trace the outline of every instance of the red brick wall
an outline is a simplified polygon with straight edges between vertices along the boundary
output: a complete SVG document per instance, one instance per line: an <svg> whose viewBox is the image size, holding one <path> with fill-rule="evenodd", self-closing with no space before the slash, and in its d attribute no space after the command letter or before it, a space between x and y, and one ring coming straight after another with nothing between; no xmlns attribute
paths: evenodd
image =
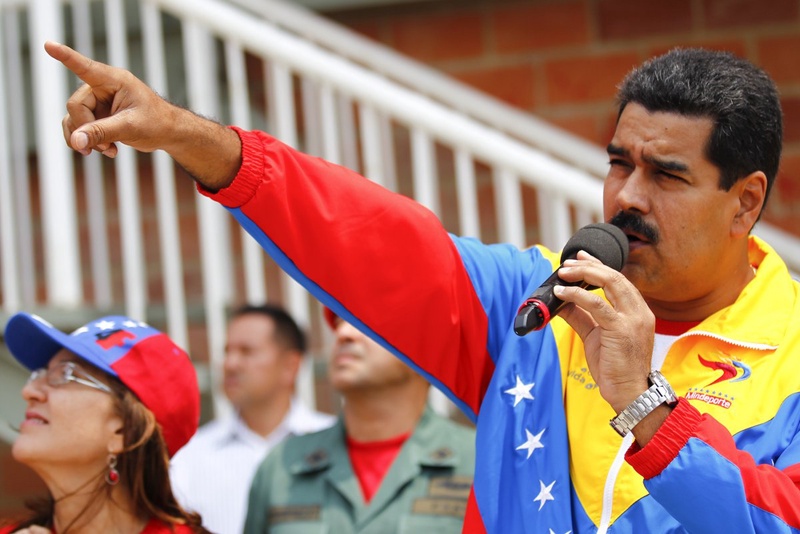
<svg viewBox="0 0 800 534"><path fill-rule="evenodd" d="M366 35L445 72L512 105L517 106L598 144L606 145L613 130L615 113L613 99L616 85L631 67L674 46L699 46L729 50L756 63L773 76L781 92L785 118L785 143L781 174L764 218L794 234L800 234L800 2L794 0L675 0L668 2L631 0L446 0L332 13L328 16Z"/></svg>

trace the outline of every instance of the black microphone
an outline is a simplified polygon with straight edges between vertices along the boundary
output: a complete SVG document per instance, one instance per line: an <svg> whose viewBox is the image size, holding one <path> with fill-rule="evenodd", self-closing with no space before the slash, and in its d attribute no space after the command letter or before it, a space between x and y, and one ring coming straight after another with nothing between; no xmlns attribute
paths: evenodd
<svg viewBox="0 0 800 534"><path fill-rule="evenodd" d="M561 259L562 266L567 259L575 259L579 250L584 250L608 266L618 271L625 265L629 250L629 243L625 234L616 226L605 223L596 223L582 227L568 240L562 252ZM564 302L556 297L553 292L554 285L578 286L588 289L597 289L582 281L568 283L558 277L557 270L539 286L519 308L514 323L514 332L519 336L523 336L534 330L542 329L563 307Z"/></svg>

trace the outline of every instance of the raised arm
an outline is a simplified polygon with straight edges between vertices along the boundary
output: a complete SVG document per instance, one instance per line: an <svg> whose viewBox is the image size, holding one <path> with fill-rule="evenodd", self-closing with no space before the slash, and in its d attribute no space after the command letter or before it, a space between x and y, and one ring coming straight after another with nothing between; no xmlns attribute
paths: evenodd
<svg viewBox="0 0 800 534"><path fill-rule="evenodd" d="M113 159L117 153L116 143L121 143L143 152L151 152L158 149L164 150L205 188L214 191L229 185L238 171L241 161L241 144L236 133L224 126L166 101L130 72L101 63L84 56L65 45L48 41L44 48L50 56L62 63L85 83L67 101L67 113L62 122L64 136L68 146L84 155L96 150Z"/></svg>

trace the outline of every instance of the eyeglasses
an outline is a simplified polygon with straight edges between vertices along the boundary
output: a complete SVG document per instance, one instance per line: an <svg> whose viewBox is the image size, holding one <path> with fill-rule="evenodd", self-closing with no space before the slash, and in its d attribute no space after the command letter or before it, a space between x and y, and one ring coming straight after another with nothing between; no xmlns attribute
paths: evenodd
<svg viewBox="0 0 800 534"><path fill-rule="evenodd" d="M112 390L108 386L84 371L74 362L61 362L50 367L37 369L32 372L28 380L29 384L45 377L48 384L53 387L58 387L66 384L71 381L112 394ZM75 376L77 372L82 376Z"/></svg>

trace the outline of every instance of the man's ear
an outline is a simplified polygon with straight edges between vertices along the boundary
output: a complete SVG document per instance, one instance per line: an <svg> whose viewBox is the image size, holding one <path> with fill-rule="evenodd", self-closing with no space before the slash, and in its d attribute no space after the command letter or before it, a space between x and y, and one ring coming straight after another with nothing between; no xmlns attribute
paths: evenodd
<svg viewBox="0 0 800 534"><path fill-rule="evenodd" d="M732 188L737 192L738 198L739 206L732 222L731 231L732 237L744 237L748 235L757 221L760 215L765 202L768 182L765 174L761 171L756 171L739 180Z"/></svg>

